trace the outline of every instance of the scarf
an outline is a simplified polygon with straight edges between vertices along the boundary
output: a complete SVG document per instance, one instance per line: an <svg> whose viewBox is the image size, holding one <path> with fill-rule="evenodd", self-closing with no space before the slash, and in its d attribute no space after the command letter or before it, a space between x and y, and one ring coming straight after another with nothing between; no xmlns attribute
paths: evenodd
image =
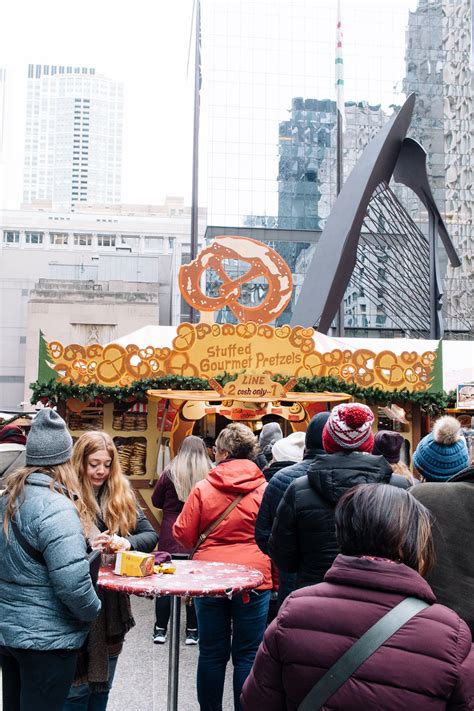
<svg viewBox="0 0 474 711"><path fill-rule="evenodd" d="M116 656L121 652L125 635L135 624L132 614L129 595L99 588L98 595L102 603L101 611L98 617L93 621L87 638L79 653L73 685L88 683L91 692L107 691L108 685L108 662L109 656Z"/></svg>

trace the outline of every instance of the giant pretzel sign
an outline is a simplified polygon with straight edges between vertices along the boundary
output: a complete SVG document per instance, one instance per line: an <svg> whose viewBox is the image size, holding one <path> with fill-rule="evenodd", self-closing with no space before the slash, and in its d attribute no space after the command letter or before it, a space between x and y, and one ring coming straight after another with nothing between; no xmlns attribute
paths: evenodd
<svg viewBox="0 0 474 711"><path fill-rule="evenodd" d="M240 323L254 322L259 324L270 323L284 310L291 298L293 284L291 271L285 261L275 250L260 242L247 237L229 236L220 236L208 247L202 250L194 261L181 267L179 273L179 287L182 295L189 305L199 311L216 311L226 306L230 309ZM268 283L268 291L264 299L258 306L250 307L242 305L239 301L242 285L263 276ZM208 269L212 269L219 277L222 283L219 289L219 297L209 297L201 290L201 277ZM249 263L250 267L246 273L236 279L230 279L222 263L226 259L238 260Z"/></svg>

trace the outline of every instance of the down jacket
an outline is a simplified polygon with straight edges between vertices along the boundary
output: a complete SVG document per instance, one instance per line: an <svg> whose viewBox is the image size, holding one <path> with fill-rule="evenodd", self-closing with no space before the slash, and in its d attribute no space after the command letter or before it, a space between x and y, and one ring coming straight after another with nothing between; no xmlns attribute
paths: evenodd
<svg viewBox="0 0 474 711"><path fill-rule="evenodd" d="M224 520L220 523L197 550L193 559L241 564L260 570L264 576L264 581L258 590L272 589L271 563L269 558L260 551L255 542L255 522L264 491L267 484L261 471L252 461L245 459L230 459L219 464L211 471L206 479L198 482L192 490L173 528L173 537L186 549L192 549L196 543L200 534L210 526L239 494L244 494L243 498Z"/></svg>
<svg viewBox="0 0 474 711"><path fill-rule="evenodd" d="M84 641L89 628L88 623L97 617L101 605L92 585L86 554L86 544L78 514L72 502L57 490L50 490L52 478L45 473L35 472L28 477L24 491L24 497L15 515L15 520L21 532L32 547L42 552L46 565L32 559L19 544L10 526L8 541L3 530L4 513L6 498L0 496L0 645L40 651L59 649L79 649Z"/></svg>
<svg viewBox="0 0 474 711"><path fill-rule="evenodd" d="M404 565L383 559L358 558L339 555L325 577L324 583L302 589L292 594L283 605L277 617L268 628L242 692L241 703L243 711L294 711L325 672L380 618L407 596L413 596L430 603L435 603L435 597L427 582L416 572ZM333 696L323 708L333 711L397 711L401 709L421 711L462 710L474 709L474 656L470 631L456 613L442 605L433 604L412 618L369 658Z"/></svg>
<svg viewBox="0 0 474 711"><path fill-rule="evenodd" d="M312 461L306 475L295 480L286 491L277 511L269 542L269 553L279 570L296 573L298 587L321 582L339 551L335 534L334 509L340 497L349 489L359 484L368 483L389 483L393 480L391 467L384 457L358 452L340 452L332 454L319 454Z"/></svg>
<svg viewBox="0 0 474 711"><path fill-rule="evenodd" d="M436 566L428 576L428 580L440 602L454 609L466 622L474 635L474 557L472 551L472 538L474 515L474 466L456 475L446 482L427 482L413 488L410 493L429 509L434 518L433 535L436 557Z"/></svg>

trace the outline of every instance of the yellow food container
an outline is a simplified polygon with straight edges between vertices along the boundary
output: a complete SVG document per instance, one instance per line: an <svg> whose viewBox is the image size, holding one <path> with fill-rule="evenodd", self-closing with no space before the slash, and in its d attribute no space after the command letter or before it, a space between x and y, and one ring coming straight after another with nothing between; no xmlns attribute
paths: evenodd
<svg viewBox="0 0 474 711"><path fill-rule="evenodd" d="M154 555L133 551L128 551L124 552L117 552L116 557L116 561L114 570L115 574L137 577L142 577L152 575L154 572Z"/></svg>

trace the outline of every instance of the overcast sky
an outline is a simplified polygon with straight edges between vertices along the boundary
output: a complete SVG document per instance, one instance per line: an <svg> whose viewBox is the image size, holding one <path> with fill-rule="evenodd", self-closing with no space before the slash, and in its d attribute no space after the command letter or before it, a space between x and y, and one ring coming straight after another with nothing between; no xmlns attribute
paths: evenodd
<svg viewBox="0 0 474 711"><path fill-rule="evenodd" d="M21 200L26 74L27 63L95 66L97 72L124 81L124 119L123 202L158 203L168 194L184 195L189 202L191 189L192 104L193 76L185 76L193 0L142 0L133 4L128 0L81 0L80 4L59 0L5 0L2 7L0 30L0 64L8 70L4 160L0 199L0 207L16 207ZM416 0L343 0L346 79L346 99L390 102L391 91L386 91L404 76L404 33L409 9L416 9ZM318 98L333 98L333 75L336 0L290 0L290 5L320 12L313 42L319 43L325 57L311 93ZM215 100L206 81L206 62L210 56L203 25L203 152L207 146L207 103ZM234 12L249 3L244 0L203 0L204 13L223 13L226 6ZM282 21L281 28L285 32L285 0L256 0L250 4L268 15L268 6ZM206 159L203 155L202 204L206 202ZM282 107L281 120L285 119L287 105Z"/></svg>

